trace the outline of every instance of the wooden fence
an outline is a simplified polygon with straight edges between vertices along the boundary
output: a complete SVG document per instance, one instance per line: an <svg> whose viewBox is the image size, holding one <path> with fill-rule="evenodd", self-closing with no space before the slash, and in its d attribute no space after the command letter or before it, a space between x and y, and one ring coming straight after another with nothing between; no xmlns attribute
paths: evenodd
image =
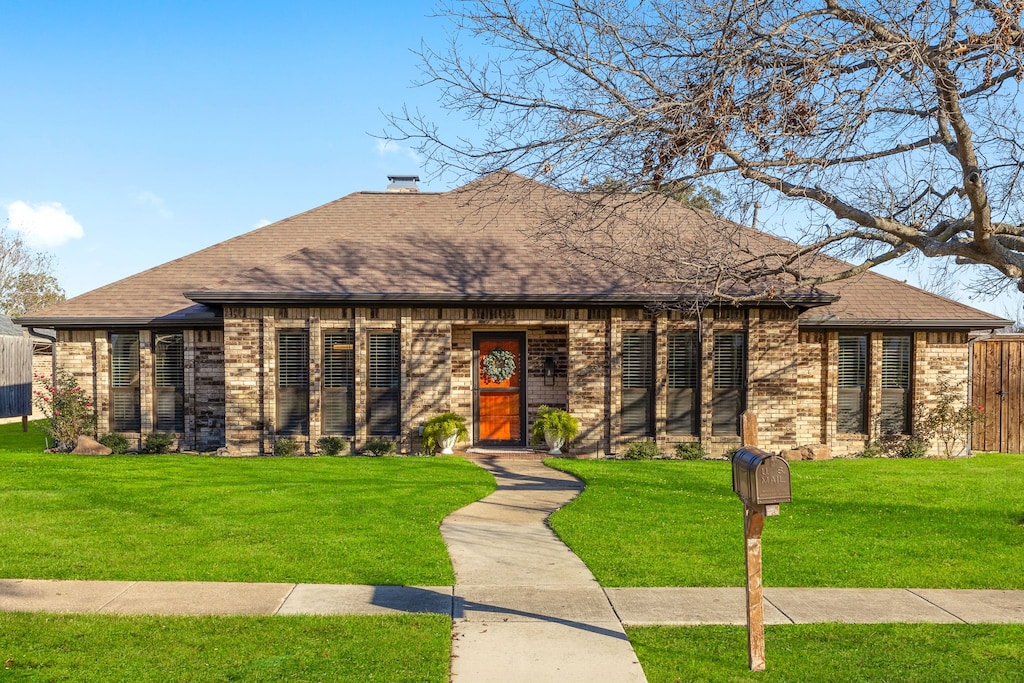
<svg viewBox="0 0 1024 683"><path fill-rule="evenodd" d="M33 342L28 337L0 336L0 418L27 416L32 413L32 368Z"/></svg>
<svg viewBox="0 0 1024 683"><path fill-rule="evenodd" d="M996 335L973 342L972 389L972 403L983 408L984 420L975 424L972 437L972 450L981 452L985 451L1015 453L1024 451L1024 382L1022 378L1022 361L1024 357L1024 335Z"/></svg>

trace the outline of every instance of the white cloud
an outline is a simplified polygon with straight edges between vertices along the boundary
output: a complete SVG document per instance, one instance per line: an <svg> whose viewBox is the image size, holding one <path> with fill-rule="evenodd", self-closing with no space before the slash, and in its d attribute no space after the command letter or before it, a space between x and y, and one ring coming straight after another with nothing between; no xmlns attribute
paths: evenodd
<svg viewBox="0 0 1024 683"><path fill-rule="evenodd" d="M150 191L142 191L136 198L137 203L143 206L154 209L162 218L168 219L173 216L173 212L168 209L163 198Z"/></svg>
<svg viewBox="0 0 1024 683"><path fill-rule="evenodd" d="M74 218L60 203L55 202L32 205L22 201L14 201L6 206L10 228L23 234L26 243L35 248L51 248L59 246L73 239L80 239L84 233L82 226Z"/></svg>
<svg viewBox="0 0 1024 683"><path fill-rule="evenodd" d="M260 219L253 227L254 229L258 229L266 226L271 224L272 221L265 219Z"/></svg>
<svg viewBox="0 0 1024 683"><path fill-rule="evenodd" d="M416 151L408 147L402 145L394 141L378 139L376 142L376 150L378 154L383 157L388 156L403 156L418 165L422 164L423 159Z"/></svg>

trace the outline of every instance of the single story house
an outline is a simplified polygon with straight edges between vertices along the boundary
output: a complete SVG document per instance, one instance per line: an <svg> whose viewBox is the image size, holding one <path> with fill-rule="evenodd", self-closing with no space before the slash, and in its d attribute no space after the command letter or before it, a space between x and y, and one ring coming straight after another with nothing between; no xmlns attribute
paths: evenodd
<svg viewBox="0 0 1024 683"><path fill-rule="evenodd" d="M287 434L311 453L321 435L342 435L359 451L373 437L394 438L403 452L418 452L420 425L438 411L456 411L472 426L469 447L524 447L537 409L544 404L566 408L582 422L574 455L617 455L633 440L652 437L668 451L676 443L700 440L713 455L738 445L738 415L747 408L759 414L762 447L772 451L824 444L836 455L855 454L882 431L910 433L916 411L933 400L938 378L968 379L968 333L1002 327L1008 321L872 272L819 289L738 306L709 300L695 307L699 293L657 291L612 269L588 269L579 257L548 247L533 231L554 203L570 207L576 196L514 174L500 172L444 193L417 192L410 178L398 178L386 192L358 192L20 318L21 325L56 329L56 364L74 373L94 397L100 432L119 432L137 440L154 431L176 433L181 448L247 454L271 453L274 439ZM750 243L777 240L672 201L661 201L652 216L665 238L707 233L708 225L740 231Z"/></svg>

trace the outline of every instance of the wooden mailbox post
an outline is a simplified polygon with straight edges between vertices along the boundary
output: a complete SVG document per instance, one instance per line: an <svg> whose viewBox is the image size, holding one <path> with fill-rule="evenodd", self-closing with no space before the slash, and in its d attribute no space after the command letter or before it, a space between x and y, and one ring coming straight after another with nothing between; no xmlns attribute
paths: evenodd
<svg viewBox="0 0 1024 683"><path fill-rule="evenodd" d="M748 411L741 416L743 447L735 455L732 462L733 488L744 503L744 531L746 562L746 609L748 633L749 668L753 671L765 670L765 658L761 536L765 518L779 515L779 503L791 502L791 490L789 466L785 459L757 449L756 415Z"/></svg>

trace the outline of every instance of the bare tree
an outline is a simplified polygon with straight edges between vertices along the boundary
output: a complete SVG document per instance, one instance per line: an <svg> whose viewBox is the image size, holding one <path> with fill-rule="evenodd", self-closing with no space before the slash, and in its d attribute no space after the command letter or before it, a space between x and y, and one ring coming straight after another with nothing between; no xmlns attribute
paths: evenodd
<svg viewBox="0 0 1024 683"><path fill-rule="evenodd" d="M723 192L765 193L806 205L804 226L785 233L797 246L770 245L771 258L748 253L742 280L771 280L759 295L774 296L849 276L910 253L986 267L982 286L993 290L1012 282L1024 292L1024 231L1020 184L1024 150L1018 101L1024 53L1023 0L637 0L450 0L440 11L454 23L447 48L423 48L424 84L440 87L442 106L479 124L479 132L460 137L445 135L434 122L412 110L393 116L390 137L417 140L421 151L442 168L473 175L508 169L564 189L593 191L605 177L634 190L710 185ZM852 260L850 265L822 267L821 253ZM678 258L680 253L646 250L652 259Z"/></svg>
<svg viewBox="0 0 1024 683"><path fill-rule="evenodd" d="M35 251L26 246L19 233L8 231L5 227L0 229L0 313L16 317L64 300L64 292L53 273L53 259L51 255Z"/></svg>

